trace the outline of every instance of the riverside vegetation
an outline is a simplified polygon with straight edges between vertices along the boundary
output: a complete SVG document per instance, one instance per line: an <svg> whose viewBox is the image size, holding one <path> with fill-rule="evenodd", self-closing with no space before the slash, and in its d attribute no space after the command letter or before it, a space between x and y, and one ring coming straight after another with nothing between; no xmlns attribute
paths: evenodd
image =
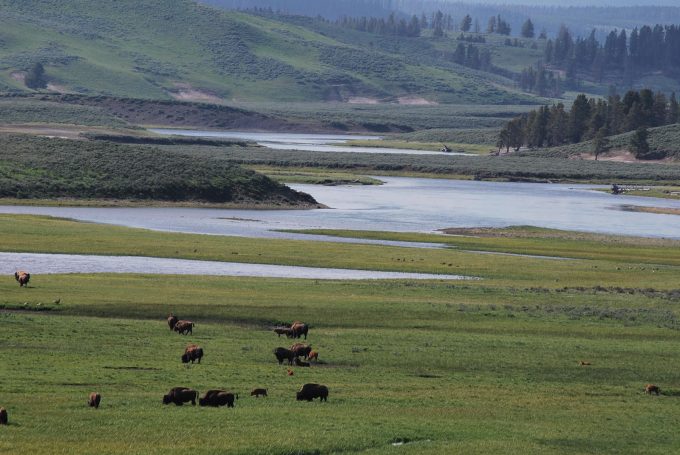
<svg viewBox="0 0 680 455"><path fill-rule="evenodd" d="M371 269L459 272L483 277L477 282L339 281L104 274L32 275L29 288L19 288L11 275L0 283L3 327L12 336L0 346L0 358L4 364L2 404L8 410L10 425L3 429L0 450L18 454L39 453L251 453L272 454L358 452L379 454L394 452L396 443L404 453L498 452L511 453L570 453L598 448L624 453L670 453L680 447L675 429L680 377L672 367L678 361L680 324L677 311L679 265L671 253L678 242L619 238L523 228L503 231L458 232L464 241L496 251L531 252L555 246L553 254L573 260L560 260L481 254L451 249L439 250L160 233L41 217L0 215L0 250L154 255L348 267L361 263ZM296 368L290 377L270 353L280 342L269 327L297 318L311 323L309 341L319 353L320 362L310 368ZM177 384L203 391L218 386L241 394L233 410L162 406L161 395ZM293 394L305 382L325 383L332 392L327 403L296 402ZM186 339L168 331L165 316L171 311L195 320L194 334ZM200 365L183 366L178 358L189 341L201 345L206 353ZM87 407L87 395L95 389L103 395L99 410ZM650 381L662 387L660 397L644 395L642 388ZM269 397L263 400L245 396L254 387L267 387ZM291 434L294 422L304 422L305 430Z"/></svg>

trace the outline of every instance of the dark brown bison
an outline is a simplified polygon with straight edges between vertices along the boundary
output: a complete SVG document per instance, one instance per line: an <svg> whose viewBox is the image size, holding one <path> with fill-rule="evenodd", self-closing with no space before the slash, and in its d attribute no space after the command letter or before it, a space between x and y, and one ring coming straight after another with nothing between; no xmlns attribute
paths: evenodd
<svg viewBox="0 0 680 455"><path fill-rule="evenodd" d="M261 388L256 388L251 391L250 396L256 396L256 398L259 398L260 395L267 397L267 389Z"/></svg>
<svg viewBox="0 0 680 455"><path fill-rule="evenodd" d="M280 337L282 334L287 336L288 338L292 338L293 334L292 328L288 327L277 327L272 330Z"/></svg>
<svg viewBox="0 0 680 455"><path fill-rule="evenodd" d="M579 365L582 366L590 366L592 365L591 362L585 361L579 361Z"/></svg>
<svg viewBox="0 0 680 455"><path fill-rule="evenodd" d="M98 392L93 392L89 394L88 405L91 407L98 408L101 401L101 396Z"/></svg>
<svg viewBox="0 0 680 455"><path fill-rule="evenodd" d="M25 286L27 287L28 283L30 279L30 274L24 271L16 271L14 275L15 276L15 280L19 283L20 287Z"/></svg>
<svg viewBox="0 0 680 455"><path fill-rule="evenodd" d="M305 340L307 339L308 329L308 325L299 321L295 321L291 326L291 329L293 334L293 338L300 338L303 334Z"/></svg>
<svg viewBox="0 0 680 455"><path fill-rule="evenodd" d="M178 319L175 315L171 313L168 317L167 320L168 325L170 330L172 330L176 327L175 326L178 321Z"/></svg>
<svg viewBox="0 0 680 455"><path fill-rule="evenodd" d="M182 406L186 402L190 401L192 405L196 405L196 401L198 397L198 392L186 387L176 387L171 389L169 393L163 396L163 404L173 403L178 406Z"/></svg>
<svg viewBox="0 0 680 455"><path fill-rule="evenodd" d="M647 384L644 390L646 394L650 394L654 393L658 396L659 395L661 391L659 387L653 384Z"/></svg>
<svg viewBox="0 0 680 455"><path fill-rule="evenodd" d="M283 347L277 347L273 352L277 359L279 364L283 364L283 360L288 360L288 364L291 365L295 356L294 352L290 350Z"/></svg>
<svg viewBox="0 0 680 455"><path fill-rule="evenodd" d="M303 385L296 395L296 399L299 401L304 400L311 401L315 398L320 398L320 401L327 401L328 393L328 388L324 385L316 384L312 383L308 383Z"/></svg>
<svg viewBox="0 0 680 455"><path fill-rule="evenodd" d="M312 349L311 345L307 345L302 343L296 343L291 346L290 350L293 351L296 357L300 357L301 356L307 359L312 350Z"/></svg>
<svg viewBox="0 0 680 455"><path fill-rule="evenodd" d="M7 425L8 423L8 414L5 408L4 407L0 407L0 425Z"/></svg>
<svg viewBox="0 0 680 455"><path fill-rule="evenodd" d="M196 361L200 364L202 358L204 354L202 348L196 345L192 344L185 348L185 351L181 358L182 363L188 363L190 360L192 364Z"/></svg>
<svg viewBox="0 0 680 455"><path fill-rule="evenodd" d="M304 367L309 367L312 365L308 362L306 362L301 360L297 357L295 357L293 363L295 366Z"/></svg>
<svg viewBox="0 0 680 455"><path fill-rule="evenodd" d="M310 361L313 360L318 361L318 352L316 351L311 351L308 356L308 358Z"/></svg>
<svg viewBox="0 0 680 455"><path fill-rule="evenodd" d="M199 406L211 406L216 407L221 406L234 407L234 403L235 399L238 399L238 394L236 394L222 390L209 390L204 397L199 399Z"/></svg>
<svg viewBox="0 0 680 455"><path fill-rule="evenodd" d="M190 334L192 334L192 330L195 325L193 322L186 320L180 320L176 322L174 326L174 330L178 333L185 335Z"/></svg>

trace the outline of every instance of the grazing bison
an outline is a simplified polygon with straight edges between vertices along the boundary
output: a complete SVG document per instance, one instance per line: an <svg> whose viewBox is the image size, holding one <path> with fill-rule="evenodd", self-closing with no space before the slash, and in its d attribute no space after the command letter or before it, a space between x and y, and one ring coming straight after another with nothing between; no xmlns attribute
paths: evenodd
<svg viewBox="0 0 680 455"><path fill-rule="evenodd" d="M5 408L4 407L0 407L0 425L7 425L8 423L8 414Z"/></svg>
<svg viewBox="0 0 680 455"><path fill-rule="evenodd" d="M582 366L590 366L592 365L591 362L583 361L579 361L579 365Z"/></svg>
<svg viewBox="0 0 680 455"><path fill-rule="evenodd" d="M98 392L93 392L89 394L88 404L90 407L94 407L96 409L98 408L101 401L101 396Z"/></svg>
<svg viewBox="0 0 680 455"><path fill-rule="evenodd" d="M192 330L195 325L193 322L186 320L180 320L176 322L174 326L174 330L178 333L185 335L190 334L192 334Z"/></svg>
<svg viewBox="0 0 680 455"><path fill-rule="evenodd" d="M251 391L250 396L256 396L256 398L259 398L260 395L267 397L267 389L261 388L256 388Z"/></svg>
<svg viewBox="0 0 680 455"><path fill-rule="evenodd" d="M295 357L295 353L288 349L281 347L277 347L273 352L277 359L279 364L283 364L283 360L288 360L288 364L291 365Z"/></svg>
<svg viewBox="0 0 680 455"><path fill-rule="evenodd" d="M222 390L209 390L204 397L199 399L199 406L211 406L216 407L221 406L234 407L234 403L235 399L238 399L238 395L233 393Z"/></svg>
<svg viewBox="0 0 680 455"><path fill-rule="evenodd" d="M30 274L24 271L16 271L14 275L15 276L15 280L19 283L20 287L25 286L27 287L28 283L30 279Z"/></svg>
<svg viewBox="0 0 680 455"><path fill-rule="evenodd" d="M328 388L324 385L316 384L312 383L308 383L303 385L296 395L296 399L299 401L304 400L311 401L315 398L320 398L320 401L327 401L328 393Z"/></svg>
<svg viewBox="0 0 680 455"><path fill-rule="evenodd" d="M644 389L645 393L650 395L653 393L654 393L658 396L659 395L661 391L659 387L653 384L647 384Z"/></svg>
<svg viewBox="0 0 680 455"><path fill-rule="evenodd" d="M288 327L277 327L272 330L280 337L282 334L287 336L288 338L292 338L293 334L292 328Z"/></svg>
<svg viewBox="0 0 680 455"><path fill-rule="evenodd" d="M201 359L203 356L203 349L197 345L191 344L185 348L185 351L181 358L182 363L188 363L190 360L192 364L197 360L200 365Z"/></svg>
<svg viewBox="0 0 680 455"><path fill-rule="evenodd" d="M306 362L301 360L297 357L295 357L293 363L295 366L304 367L309 367L312 365L308 362Z"/></svg>
<svg viewBox="0 0 680 455"><path fill-rule="evenodd" d="M178 319L175 315L171 313L168 317L167 320L168 325L170 330L173 330L178 321Z"/></svg>
<svg viewBox="0 0 680 455"><path fill-rule="evenodd" d="M303 334L305 340L307 339L308 329L308 325L299 321L295 321L291 326L292 334L293 334L293 338L300 338Z"/></svg>
<svg viewBox="0 0 680 455"><path fill-rule="evenodd" d="M298 357L302 356L306 359L307 359L312 350L311 345L308 345L300 343L296 343L291 346L290 350L294 352L295 356Z"/></svg>
<svg viewBox="0 0 680 455"><path fill-rule="evenodd" d="M308 360L313 360L318 361L318 352L316 351L311 351L308 356Z"/></svg>
<svg viewBox="0 0 680 455"><path fill-rule="evenodd" d="M163 404L173 403L178 406L182 406L186 402L191 401L192 405L195 405L198 397L198 392L186 387L176 387L171 389L169 393L163 396Z"/></svg>

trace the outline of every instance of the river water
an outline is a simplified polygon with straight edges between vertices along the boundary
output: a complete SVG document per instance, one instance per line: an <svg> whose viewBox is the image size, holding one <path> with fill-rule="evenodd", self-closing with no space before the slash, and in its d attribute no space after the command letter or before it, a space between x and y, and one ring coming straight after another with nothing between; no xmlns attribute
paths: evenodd
<svg viewBox="0 0 680 455"><path fill-rule="evenodd" d="M150 129L149 131L160 134L194 137L247 140L255 142L259 145L274 150L290 150L324 152L337 152L422 155L448 155L473 156L474 154L458 152L445 152L436 151L375 147L358 147L341 145L351 140L379 140L380 136L343 135L323 134L277 133L246 132L228 131L229 132L215 131L189 130L172 129Z"/></svg>
<svg viewBox="0 0 680 455"><path fill-rule="evenodd" d="M592 185L509 183L387 177L378 177L387 183L379 186L342 186L290 185L296 189L306 192L331 208L312 210L237 210L194 208L113 208L0 206L0 213L42 214L86 221L165 231L222 235L300 239L308 236L277 231L284 229L341 229L416 232L430 232L449 227L499 227L523 225L590 232L680 239L680 216L623 211L625 205L669 207L680 209L680 201L610 194L592 190ZM311 239L324 240L329 238L316 236Z"/></svg>

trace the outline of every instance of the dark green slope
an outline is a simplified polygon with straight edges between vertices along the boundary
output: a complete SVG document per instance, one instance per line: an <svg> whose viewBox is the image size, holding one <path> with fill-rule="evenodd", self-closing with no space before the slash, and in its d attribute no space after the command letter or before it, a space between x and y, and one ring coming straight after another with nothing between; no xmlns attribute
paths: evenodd
<svg viewBox="0 0 680 455"><path fill-rule="evenodd" d="M221 11L186 0L120 0L105 2L94 0L0 0L0 90L27 90L20 77L36 61L44 64L52 89L67 92L164 99L173 97L204 101L234 100L311 101L346 100L352 97L367 97L390 101L406 96L419 97L438 102L473 103L528 103L536 100L512 89L508 80L463 68L455 64L419 57L421 47L432 47L423 37L398 48L370 47L371 36L359 37L340 31L333 37L321 30L313 30L303 24L288 23L241 13Z"/></svg>

